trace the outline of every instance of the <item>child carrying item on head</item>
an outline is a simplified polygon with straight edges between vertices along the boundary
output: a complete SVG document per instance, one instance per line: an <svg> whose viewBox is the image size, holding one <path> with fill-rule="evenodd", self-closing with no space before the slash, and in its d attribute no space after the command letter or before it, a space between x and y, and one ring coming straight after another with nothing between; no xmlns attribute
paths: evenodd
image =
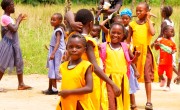
<svg viewBox="0 0 180 110"><path fill-rule="evenodd" d="M73 35L69 37L67 44L67 51L70 57L70 60L65 62L61 64L60 69L61 74L62 72L62 80L61 89L58 95L61 96L58 104L56 110L95 110L91 100L90 97L89 93L93 91L93 80L92 76L93 68L92 64L88 61L84 60L81 58L82 54L86 51L86 47L87 45L86 40L83 35L77 34L73 34Z"/></svg>
<svg viewBox="0 0 180 110"><path fill-rule="evenodd" d="M56 81L59 80L63 79L62 78L61 74L59 74L59 69L58 69L61 63L61 60L66 47L65 45L64 36L64 31L60 25L61 25L63 17L62 16L60 13L56 13L52 15L51 20L51 24L54 28L54 31L53 31L51 39L50 44L47 62L47 67L49 68L48 73L49 82L49 86L47 90L43 91L44 94L49 95L56 94L58 93Z"/></svg>
<svg viewBox="0 0 180 110"><path fill-rule="evenodd" d="M156 50L160 50L160 57L159 59L158 72L161 83L160 81L160 87L164 87L166 80L163 75L164 72L166 72L167 80L167 84L165 89L163 90L168 91L170 90L170 85L172 77L173 68L172 61L173 63L173 59L172 54L176 52L176 47L175 43L171 40L171 38L174 34L174 28L171 26L168 25L163 28L163 37L157 39L155 43L155 46Z"/></svg>

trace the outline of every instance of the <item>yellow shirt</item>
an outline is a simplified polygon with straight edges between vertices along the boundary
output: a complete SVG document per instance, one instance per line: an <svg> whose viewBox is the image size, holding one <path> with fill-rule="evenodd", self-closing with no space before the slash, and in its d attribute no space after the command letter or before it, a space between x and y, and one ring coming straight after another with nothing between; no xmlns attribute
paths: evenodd
<svg viewBox="0 0 180 110"><path fill-rule="evenodd" d="M119 50L115 50L111 48L109 44L107 44L106 51L105 68L106 75L109 77L110 75L111 77L113 82L122 90L123 94L122 96L122 94L118 97L116 97L117 105L117 110L130 110L130 105L129 88L129 82L126 72L127 74L127 63L126 59L124 55L124 50L123 52L122 46ZM109 106L108 102L108 98L106 84L103 80L102 87L102 91L101 102L103 110L108 110ZM122 85L123 83L123 87L122 89Z"/></svg>
<svg viewBox="0 0 180 110"><path fill-rule="evenodd" d="M93 88L93 92L91 93L90 94L91 99L93 103L95 110L99 110L100 108L100 98L101 90L100 83L100 79L94 72L93 75L93 86L94 84ZM89 36L85 36L87 42L92 42L94 47L94 52L96 59L97 64L100 65L100 58L98 48L97 42L93 38ZM84 54L83 52L82 59L85 60L89 61L87 55L86 51Z"/></svg>
<svg viewBox="0 0 180 110"><path fill-rule="evenodd" d="M133 41L133 46L136 47L137 50L140 51L141 54L140 55L138 58L137 65L137 69L140 74L139 82L140 80L140 82L144 82L144 69L146 58L147 51L148 47L151 49L149 45L150 45L151 39L152 41L152 36L149 32L149 28L147 27L149 27L147 22L144 24L140 25L135 22L137 21L131 21L133 22L129 22L131 23L129 24L132 29L133 33L132 37ZM158 81L158 78L157 67L153 56L154 72L154 81ZM151 52L152 54L152 51Z"/></svg>
<svg viewBox="0 0 180 110"><path fill-rule="evenodd" d="M108 35L105 35L106 41L107 42L111 42L110 33L109 28L108 30Z"/></svg>
<svg viewBox="0 0 180 110"><path fill-rule="evenodd" d="M87 70L91 65L91 63L87 61L83 60L77 65L72 69L67 69L69 61L64 62L60 67L60 71L62 75L63 78L62 79L61 90L71 90L81 88L86 85L85 78L85 74ZM55 110L61 110L59 106L59 105L60 102L62 106L62 110L76 110L77 102L79 101L84 110L94 110L94 108L91 100L89 94L83 94L81 95L70 95L65 98L62 98L62 96L59 103L58 102L57 109Z"/></svg>

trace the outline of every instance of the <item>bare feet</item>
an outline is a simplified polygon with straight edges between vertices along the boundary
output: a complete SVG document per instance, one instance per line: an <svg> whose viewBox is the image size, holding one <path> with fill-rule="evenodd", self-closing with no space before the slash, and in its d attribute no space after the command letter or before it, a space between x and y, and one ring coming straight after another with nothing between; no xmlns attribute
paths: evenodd
<svg viewBox="0 0 180 110"><path fill-rule="evenodd" d="M23 86L18 86L18 90L23 90L32 89L32 87L27 85L21 85Z"/></svg>

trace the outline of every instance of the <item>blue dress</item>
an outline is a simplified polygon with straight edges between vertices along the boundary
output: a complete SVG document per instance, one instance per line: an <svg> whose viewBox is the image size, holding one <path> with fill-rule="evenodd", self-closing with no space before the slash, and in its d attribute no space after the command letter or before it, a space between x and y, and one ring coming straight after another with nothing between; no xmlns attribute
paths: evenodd
<svg viewBox="0 0 180 110"><path fill-rule="evenodd" d="M62 57L64 53L66 47L65 44L64 37L64 33L62 29L60 28L56 28L58 29L55 29L52 35L51 39L50 46L48 54L47 63L47 68L49 68L48 73L48 77L51 79L60 79L62 78L60 73L59 70L59 65L60 67ZM59 31L61 32L60 43L58 49L55 54L55 58L53 60L49 60L50 57L54 49L56 42L56 32Z"/></svg>

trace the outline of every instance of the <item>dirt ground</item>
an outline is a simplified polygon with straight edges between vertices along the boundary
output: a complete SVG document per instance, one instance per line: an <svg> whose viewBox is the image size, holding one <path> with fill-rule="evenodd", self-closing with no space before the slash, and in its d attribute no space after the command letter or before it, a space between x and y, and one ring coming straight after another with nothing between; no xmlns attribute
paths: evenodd
<svg viewBox="0 0 180 110"><path fill-rule="evenodd" d="M54 95L45 95L41 93L41 91L47 89L48 79L46 75L43 75L33 74L31 75L27 75L24 77L25 83L32 86L33 88L32 90L18 91L17 88L17 79L16 75L5 75L0 82L0 87L5 89L7 91L5 92L0 92L0 110L55 110L56 104L59 98L58 96ZM171 85L171 90L170 92L166 92L161 89L163 88L160 88L158 83L153 83L152 86L152 100L154 108L154 110L180 110L180 85L177 85L173 83ZM136 94L136 101L138 106L138 110L144 110L144 106L146 102L146 95L143 83L140 83L141 90L139 90ZM60 83L58 83L59 87Z"/></svg>

